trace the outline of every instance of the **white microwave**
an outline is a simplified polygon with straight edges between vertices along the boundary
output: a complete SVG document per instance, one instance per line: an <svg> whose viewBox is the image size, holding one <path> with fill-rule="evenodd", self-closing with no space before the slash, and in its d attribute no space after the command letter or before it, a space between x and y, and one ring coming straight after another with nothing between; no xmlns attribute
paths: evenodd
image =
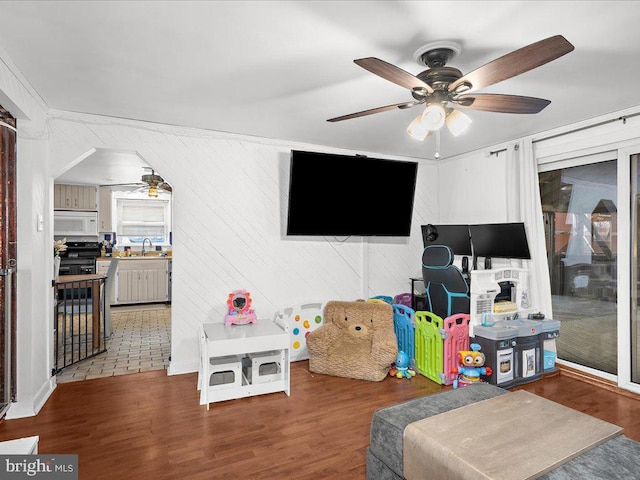
<svg viewBox="0 0 640 480"><path fill-rule="evenodd" d="M97 212L75 211L54 211L54 236L98 236L98 229Z"/></svg>

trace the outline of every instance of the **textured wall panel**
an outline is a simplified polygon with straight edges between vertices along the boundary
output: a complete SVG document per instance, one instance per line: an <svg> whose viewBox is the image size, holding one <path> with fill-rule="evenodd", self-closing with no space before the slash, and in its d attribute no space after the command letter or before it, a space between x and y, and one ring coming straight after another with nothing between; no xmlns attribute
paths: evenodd
<svg viewBox="0 0 640 480"><path fill-rule="evenodd" d="M369 276L363 279L363 245L361 237L346 239L285 237L284 232L286 219L290 152L292 148L344 153L322 147L243 138L214 133L133 123L129 125L97 117L58 114L50 123L53 167L61 172L91 148L102 148L135 151L166 178L174 189L173 208L172 372L195 370L197 363L197 325L201 322L221 321L226 311L226 297L231 290L244 288L250 291L254 300L253 306L260 318L271 318L280 308L305 302L360 298L363 284L373 294L407 291L409 276L418 271L422 245L419 220L414 220L411 239L370 239L365 251L369 251ZM415 215L429 217L436 201L436 168L425 163L420 169Z"/></svg>

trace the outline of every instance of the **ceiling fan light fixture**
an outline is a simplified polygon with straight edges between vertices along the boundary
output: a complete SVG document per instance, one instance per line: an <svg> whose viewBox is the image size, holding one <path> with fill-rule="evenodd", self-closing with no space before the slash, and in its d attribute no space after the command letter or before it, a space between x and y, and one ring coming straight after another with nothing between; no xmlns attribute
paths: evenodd
<svg viewBox="0 0 640 480"><path fill-rule="evenodd" d="M472 122L471 118L465 114L457 110L453 110L446 116L446 123L449 130L453 135L457 137L467 129Z"/></svg>
<svg viewBox="0 0 640 480"><path fill-rule="evenodd" d="M158 196L158 190L156 185L150 185L149 188L148 192L148 196L152 198L157 198Z"/></svg>
<svg viewBox="0 0 640 480"><path fill-rule="evenodd" d="M446 117L446 112L444 108L441 104L437 103L432 104L428 105L422 115L422 123L430 130L438 130L444 125Z"/></svg>
<svg viewBox="0 0 640 480"><path fill-rule="evenodd" d="M430 130L423 121L423 114L420 114L413 120L407 129L408 134L412 137L420 141L422 141L430 134Z"/></svg>

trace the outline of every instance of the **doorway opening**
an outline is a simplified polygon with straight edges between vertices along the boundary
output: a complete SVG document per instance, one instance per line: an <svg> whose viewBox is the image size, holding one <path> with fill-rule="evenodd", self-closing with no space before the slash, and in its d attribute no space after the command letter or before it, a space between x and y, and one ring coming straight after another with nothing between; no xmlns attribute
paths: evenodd
<svg viewBox="0 0 640 480"><path fill-rule="evenodd" d="M156 370L168 369L171 347L171 290L172 248L171 220L172 188L138 153L103 149L95 149L54 180L54 191L62 185L86 186L95 190L97 231L81 241L97 242L101 252L95 259L95 273L107 275L103 292L106 341L106 352L65 367L55 374L58 383ZM63 237L64 233L56 230L55 223L57 208L54 212L54 240L70 241L69 236ZM112 263L116 264L110 280L108 273Z"/></svg>
<svg viewBox="0 0 640 480"><path fill-rule="evenodd" d="M16 119L0 105L0 202L2 206L0 213L0 314L2 320L0 327L0 418L4 417L11 403L15 399L16 383L16 306L17 302L16 289L17 228L16 181Z"/></svg>

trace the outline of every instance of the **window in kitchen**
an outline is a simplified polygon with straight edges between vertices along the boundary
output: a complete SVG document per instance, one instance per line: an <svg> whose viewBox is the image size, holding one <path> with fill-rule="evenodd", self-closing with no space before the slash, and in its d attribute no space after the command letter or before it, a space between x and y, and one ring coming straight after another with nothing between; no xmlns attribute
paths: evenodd
<svg viewBox="0 0 640 480"><path fill-rule="evenodd" d="M118 245L129 246L142 245L144 239L149 238L154 246L168 246L170 242L169 235L171 225L170 198L163 198L153 199L141 196L121 195L114 195L116 211L116 218Z"/></svg>

